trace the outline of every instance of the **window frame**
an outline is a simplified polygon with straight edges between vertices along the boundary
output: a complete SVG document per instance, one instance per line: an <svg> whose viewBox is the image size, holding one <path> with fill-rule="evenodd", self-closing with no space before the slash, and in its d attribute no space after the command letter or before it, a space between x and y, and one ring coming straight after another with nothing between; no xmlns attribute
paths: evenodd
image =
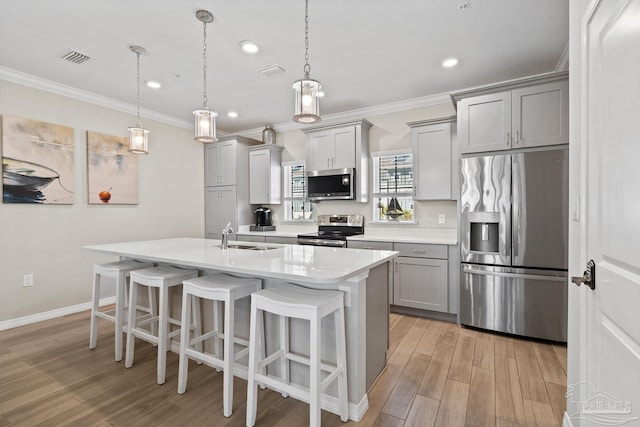
<svg viewBox="0 0 640 427"><path fill-rule="evenodd" d="M413 170L414 165L413 158L414 153L410 147L405 149L389 150L374 152L370 154L371 159L372 181L371 189L372 205L372 216L374 219L370 222L373 224L396 225L413 225L417 224L416 218L415 182L413 182L412 190L408 192L376 192L379 188L380 184L379 180L380 172L379 163L376 158L400 155L411 155L411 161L408 163L411 165L412 179L416 176ZM413 220L378 219L379 215L378 209L380 209L377 205L376 200L383 198L390 198L392 197L410 199L410 202L413 206Z"/></svg>
<svg viewBox="0 0 640 427"><path fill-rule="evenodd" d="M301 161L292 161L282 162L281 164L283 176L283 201L284 217L282 222L293 223L312 223L316 221L313 218L313 205L306 195L306 187L303 191L305 196L292 196L289 191L291 187L291 173L289 168L296 166L303 166L305 174L306 172L306 165L304 161L300 160ZM310 211L311 217L307 218L293 219L291 215L290 203L301 201L311 207Z"/></svg>

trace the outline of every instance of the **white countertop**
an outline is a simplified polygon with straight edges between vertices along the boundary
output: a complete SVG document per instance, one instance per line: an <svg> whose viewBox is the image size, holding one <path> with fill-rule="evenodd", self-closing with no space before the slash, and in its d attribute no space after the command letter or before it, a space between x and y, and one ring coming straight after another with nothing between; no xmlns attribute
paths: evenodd
<svg viewBox="0 0 640 427"><path fill-rule="evenodd" d="M396 228L390 229L374 228L365 229L365 234L361 235L348 237L347 240L410 243L437 244L448 245L457 245L458 241L457 229L416 228L410 228L402 229ZM299 234L317 231L317 226L314 226L298 231L288 229L281 231L271 231L265 232L249 231L248 226L241 226L237 234L246 235L288 237L295 237Z"/></svg>
<svg viewBox="0 0 640 427"><path fill-rule="evenodd" d="M84 249L121 256L191 267L251 275L258 277L273 278L323 284L339 283L367 271L396 257L399 252L320 247L312 246L252 243L256 246L277 248L269 250L220 249L220 240L192 238L176 238L84 246Z"/></svg>

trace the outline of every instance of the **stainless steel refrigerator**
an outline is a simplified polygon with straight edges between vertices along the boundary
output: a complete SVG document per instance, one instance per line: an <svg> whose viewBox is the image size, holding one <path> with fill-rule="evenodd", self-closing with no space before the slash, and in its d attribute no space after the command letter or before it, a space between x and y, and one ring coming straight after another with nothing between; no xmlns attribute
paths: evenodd
<svg viewBox="0 0 640 427"><path fill-rule="evenodd" d="M568 186L568 147L542 150L461 158L461 269L460 320L462 324L513 334L558 341L566 341L567 334Z"/></svg>

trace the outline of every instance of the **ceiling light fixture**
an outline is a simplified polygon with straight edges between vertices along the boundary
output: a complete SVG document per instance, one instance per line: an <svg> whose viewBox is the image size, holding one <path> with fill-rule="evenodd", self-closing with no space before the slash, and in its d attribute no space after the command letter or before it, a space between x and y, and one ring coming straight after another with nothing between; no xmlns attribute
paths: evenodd
<svg viewBox="0 0 640 427"><path fill-rule="evenodd" d="M240 45L242 49L245 53L252 54L258 53L260 49L257 44L253 42L248 40L240 41Z"/></svg>
<svg viewBox="0 0 640 427"><path fill-rule="evenodd" d="M292 119L296 122L306 124L312 124L320 121L319 108L319 98L318 93L321 89L321 85L319 81L310 78L309 52L309 28L308 5L308 0L305 0L305 64L303 69L304 73L304 78L295 82L293 86L295 94L295 114Z"/></svg>
<svg viewBox="0 0 640 427"><path fill-rule="evenodd" d="M153 80L148 80L144 82L146 83L146 84L149 88L158 89L162 87L161 83L158 82Z"/></svg>
<svg viewBox="0 0 640 427"><path fill-rule="evenodd" d="M447 58L449 59L445 59L442 63L442 66L446 68L450 68L455 66L458 64L459 60L456 58Z"/></svg>
<svg viewBox="0 0 640 427"><path fill-rule="evenodd" d="M234 111L230 111L227 113L228 117L232 118L236 118L238 117L238 113Z"/></svg>
<svg viewBox="0 0 640 427"><path fill-rule="evenodd" d="M207 103L207 56L206 29L207 23L213 22L214 18L212 14L205 10L198 10L196 13L196 18L203 23L203 105L202 109L197 109L193 111L195 118L195 135L194 140L202 142L213 142L217 141L216 134L216 126L215 119L218 114L209 109Z"/></svg>
<svg viewBox="0 0 640 427"><path fill-rule="evenodd" d="M129 135L129 151L136 154L148 154L148 137L149 131L142 127L140 117L140 55L146 54L146 50L140 46L132 45L128 47L132 52L136 54L137 60L137 123L135 127L128 127Z"/></svg>

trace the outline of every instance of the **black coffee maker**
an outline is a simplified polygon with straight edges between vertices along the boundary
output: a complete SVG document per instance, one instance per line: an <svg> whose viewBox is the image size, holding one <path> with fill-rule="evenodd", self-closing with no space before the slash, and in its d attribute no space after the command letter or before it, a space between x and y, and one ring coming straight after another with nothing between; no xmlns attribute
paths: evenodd
<svg viewBox="0 0 640 427"><path fill-rule="evenodd" d="M258 227L272 227L272 216L271 209L266 207L259 207L254 211L255 215L256 225Z"/></svg>

